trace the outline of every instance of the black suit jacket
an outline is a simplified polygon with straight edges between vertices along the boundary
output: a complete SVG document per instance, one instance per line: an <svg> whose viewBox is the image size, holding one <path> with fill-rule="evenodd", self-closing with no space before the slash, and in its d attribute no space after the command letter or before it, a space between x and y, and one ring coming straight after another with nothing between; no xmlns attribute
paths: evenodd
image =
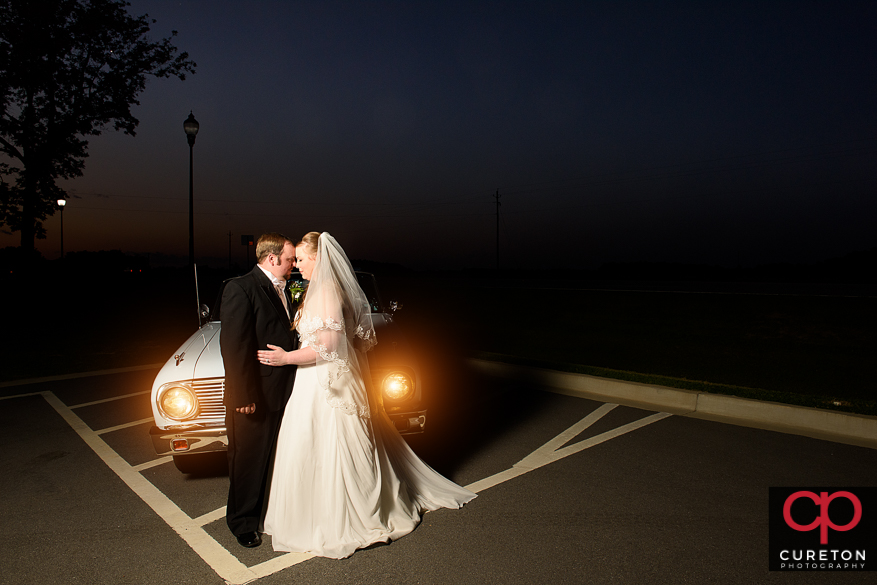
<svg viewBox="0 0 877 585"><path fill-rule="evenodd" d="M298 347L298 337L291 327L290 320L272 283L257 265L250 273L227 281L222 295L220 318L222 325L220 336L220 347L225 369L225 385L224 400L226 407L237 408L253 403L270 411L283 410L290 395L294 378L295 366L272 367L260 364L257 359L257 350L266 349L269 343L290 351ZM293 306L287 290L288 306Z"/></svg>

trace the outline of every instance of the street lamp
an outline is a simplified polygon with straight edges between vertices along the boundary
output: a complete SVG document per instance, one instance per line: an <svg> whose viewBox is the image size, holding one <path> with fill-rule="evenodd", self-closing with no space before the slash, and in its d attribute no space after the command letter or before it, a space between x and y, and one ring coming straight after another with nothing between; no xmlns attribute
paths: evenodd
<svg viewBox="0 0 877 585"><path fill-rule="evenodd" d="M190 149L189 188L189 266L194 266L194 224L193 211L194 207L193 190L193 149L195 142L196 136L199 130L199 124L194 117L191 111L188 117L183 124Z"/></svg>
<svg viewBox="0 0 877 585"><path fill-rule="evenodd" d="M63 260L64 254L64 250L63 227L63 212L67 202L66 199L61 198L56 201L60 209L61 215L60 238L61 236L61 257Z"/></svg>

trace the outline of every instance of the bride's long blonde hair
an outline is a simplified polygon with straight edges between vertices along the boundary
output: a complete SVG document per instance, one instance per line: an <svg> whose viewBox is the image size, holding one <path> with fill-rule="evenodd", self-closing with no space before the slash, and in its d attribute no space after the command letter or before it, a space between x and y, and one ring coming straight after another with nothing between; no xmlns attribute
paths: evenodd
<svg viewBox="0 0 877 585"><path fill-rule="evenodd" d="M299 242L295 244L295 248L303 247L306 254L310 256L316 256L318 248L320 233L312 231L305 234ZM301 308L304 306L304 302L307 295L307 288L301 298L299 304L299 309L292 324L292 329L296 329L302 314Z"/></svg>

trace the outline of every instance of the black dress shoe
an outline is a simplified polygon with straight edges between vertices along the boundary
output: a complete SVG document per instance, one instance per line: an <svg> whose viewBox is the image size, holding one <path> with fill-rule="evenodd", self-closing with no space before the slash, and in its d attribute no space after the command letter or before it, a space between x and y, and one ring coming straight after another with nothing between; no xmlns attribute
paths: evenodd
<svg viewBox="0 0 877 585"><path fill-rule="evenodd" d="M258 532L252 531L254 532L247 532L236 536L238 542L241 546L249 548L258 547L262 542L261 538Z"/></svg>

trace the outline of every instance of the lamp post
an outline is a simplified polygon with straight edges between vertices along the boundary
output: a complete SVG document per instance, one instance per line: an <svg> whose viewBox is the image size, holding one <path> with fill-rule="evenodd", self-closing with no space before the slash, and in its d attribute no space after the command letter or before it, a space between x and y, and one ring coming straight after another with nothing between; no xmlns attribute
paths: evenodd
<svg viewBox="0 0 877 585"><path fill-rule="evenodd" d="M61 257L63 260L64 254L64 245L63 222L63 212L67 202L66 199L61 198L56 201L60 209L61 215L60 235L61 241Z"/></svg>
<svg viewBox="0 0 877 585"><path fill-rule="evenodd" d="M199 130L199 124L194 117L192 111L183 124L190 150L189 181L189 266L194 266L194 223L193 212L194 208L193 189L193 149L195 142L196 136Z"/></svg>

